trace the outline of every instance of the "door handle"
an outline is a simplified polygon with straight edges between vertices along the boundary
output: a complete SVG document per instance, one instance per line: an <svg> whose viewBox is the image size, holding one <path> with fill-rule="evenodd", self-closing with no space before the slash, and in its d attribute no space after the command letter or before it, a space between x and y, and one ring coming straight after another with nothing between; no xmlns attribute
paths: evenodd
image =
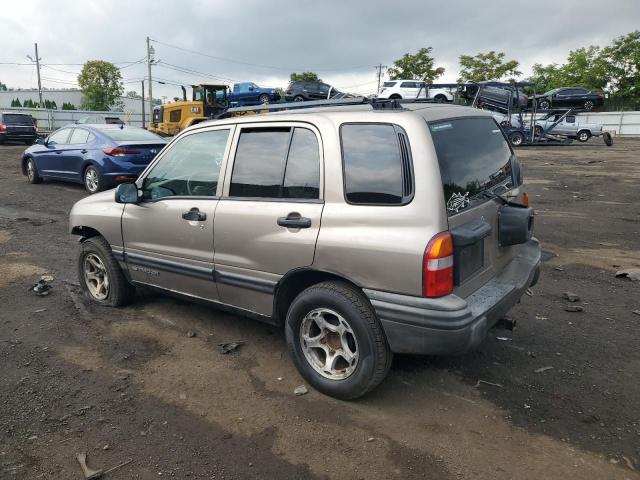
<svg viewBox="0 0 640 480"><path fill-rule="evenodd" d="M288 228L307 228L311 227L312 222L310 218L302 217L298 212L292 212L286 217L279 217L276 223L280 226Z"/></svg>
<svg viewBox="0 0 640 480"><path fill-rule="evenodd" d="M188 221L205 221L207 217L206 218L206 213L202 212L201 213L197 207L192 207L189 211L185 212L182 213L182 218Z"/></svg>
<svg viewBox="0 0 640 480"><path fill-rule="evenodd" d="M83 149L82 148L81 153L86 154L88 151L89 150Z"/></svg>
<svg viewBox="0 0 640 480"><path fill-rule="evenodd" d="M64 152L60 151L55 151L56 154L61 154Z"/></svg>

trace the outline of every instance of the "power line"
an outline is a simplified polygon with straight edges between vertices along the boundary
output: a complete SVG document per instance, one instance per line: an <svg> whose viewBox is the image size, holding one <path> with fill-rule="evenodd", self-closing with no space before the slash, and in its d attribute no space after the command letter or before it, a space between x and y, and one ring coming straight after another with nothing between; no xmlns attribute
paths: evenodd
<svg viewBox="0 0 640 480"><path fill-rule="evenodd" d="M161 61L156 65L166 68L180 72L196 76L203 76L212 78L222 80L233 82L237 82L237 80L208 73L168 63L169 62Z"/></svg>
<svg viewBox="0 0 640 480"><path fill-rule="evenodd" d="M192 50L163 42L153 39L150 40L153 42L165 46L186 52L217 60L222 61L256 67L265 68L284 71L309 70L309 69L321 72L336 71L349 71L358 69L369 68L368 65L326 69L324 68L312 68L308 67L302 68L285 67L252 63L238 60L215 56L203 53L199 51Z"/></svg>

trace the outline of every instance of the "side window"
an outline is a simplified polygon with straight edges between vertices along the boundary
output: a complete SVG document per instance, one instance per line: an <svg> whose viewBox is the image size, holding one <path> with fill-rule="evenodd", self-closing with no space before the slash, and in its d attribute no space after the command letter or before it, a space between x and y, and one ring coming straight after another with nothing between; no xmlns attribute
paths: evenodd
<svg viewBox="0 0 640 480"><path fill-rule="evenodd" d="M319 195L320 166L319 147L316 135L310 130L303 128L295 128L292 138L286 165L283 187L283 198L318 199Z"/></svg>
<svg viewBox="0 0 640 480"><path fill-rule="evenodd" d="M394 205L406 203L413 194L413 178L409 145L404 131L398 127L387 124L344 124L341 128L341 135L345 194L347 202L357 204L383 204Z"/></svg>
<svg viewBox="0 0 640 480"><path fill-rule="evenodd" d="M574 116L567 116L565 121L567 122L565 123L575 123L576 119L576 117Z"/></svg>
<svg viewBox="0 0 640 480"><path fill-rule="evenodd" d="M228 128L223 130L205 131L184 136L172 145L155 165L143 181L143 199L152 200L175 196L215 196L222 162L229 134Z"/></svg>
<svg viewBox="0 0 640 480"><path fill-rule="evenodd" d="M92 143L96 138L94 134L89 132L88 139L87 137L86 143Z"/></svg>
<svg viewBox="0 0 640 480"><path fill-rule="evenodd" d="M170 112L169 119L170 122L180 122L181 118L181 110L177 109L179 110L174 110Z"/></svg>
<svg viewBox="0 0 640 480"><path fill-rule="evenodd" d="M79 128L74 128L68 142L70 144L86 144L90 133L86 130Z"/></svg>
<svg viewBox="0 0 640 480"><path fill-rule="evenodd" d="M309 129L284 127L286 128L251 128L242 130L238 143L231 181L229 196L236 197L283 198L318 199L319 195L320 162L318 141L314 133Z"/></svg>
<svg viewBox="0 0 640 480"><path fill-rule="evenodd" d="M48 145L60 145L67 144L67 140L71 129L66 128L53 133L48 138Z"/></svg>

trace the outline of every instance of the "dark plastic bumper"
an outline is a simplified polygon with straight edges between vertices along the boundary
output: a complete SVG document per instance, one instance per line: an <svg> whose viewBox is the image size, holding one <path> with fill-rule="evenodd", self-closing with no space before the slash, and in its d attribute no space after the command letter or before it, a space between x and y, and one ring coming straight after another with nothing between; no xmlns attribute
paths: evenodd
<svg viewBox="0 0 640 480"><path fill-rule="evenodd" d="M370 300L381 322L391 349L394 353L429 354L435 355L458 354L474 349L484 340L489 329L517 303L527 288L535 284L538 280L541 255L539 243L535 238L524 244L513 247L517 250L513 260L496 276L468 297L464 299L452 294L444 297L434 299L401 295L365 289L364 291Z"/></svg>

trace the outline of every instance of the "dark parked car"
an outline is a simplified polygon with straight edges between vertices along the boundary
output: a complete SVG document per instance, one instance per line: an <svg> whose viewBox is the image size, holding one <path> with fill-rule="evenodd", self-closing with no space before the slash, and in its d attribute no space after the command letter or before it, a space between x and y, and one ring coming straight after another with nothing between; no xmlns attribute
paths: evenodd
<svg viewBox="0 0 640 480"><path fill-rule="evenodd" d="M474 100L479 89L481 89L478 101L478 105L482 107L487 107L500 110L506 110L511 98L512 104L512 108L517 106L524 108L527 106L529 99L521 90L516 90L516 88L502 82L488 81L484 82L470 82L463 85L459 88L461 96L470 101Z"/></svg>
<svg viewBox="0 0 640 480"><path fill-rule="evenodd" d="M85 184L86 191L93 193L113 187L118 183L134 181L142 171L167 143L162 137L140 128L121 125L108 125L70 125L55 131L44 140L38 140L36 144L26 149L23 155L21 167L23 173L31 183L39 183L43 180L52 179Z"/></svg>
<svg viewBox="0 0 640 480"><path fill-rule="evenodd" d="M14 141L23 142L30 146L37 138L36 124L34 119L31 115L27 114L12 112L0 112L0 144L6 141Z"/></svg>
<svg viewBox="0 0 640 480"><path fill-rule="evenodd" d="M290 83L286 90L285 95L286 101L298 101L321 100L331 98L344 96L344 94L328 84L321 82L295 81Z"/></svg>
<svg viewBox="0 0 640 480"><path fill-rule="evenodd" d="M541 110L546 110L556 108L574 108L589 111L595 108L603 106L604 100L604 95L584 88L576 87L567 87L565 88L559 88L551 90L543 94L534 96L537 103L537 108ZM533 99L531 99L529 105L531 108Z"/></svg>

